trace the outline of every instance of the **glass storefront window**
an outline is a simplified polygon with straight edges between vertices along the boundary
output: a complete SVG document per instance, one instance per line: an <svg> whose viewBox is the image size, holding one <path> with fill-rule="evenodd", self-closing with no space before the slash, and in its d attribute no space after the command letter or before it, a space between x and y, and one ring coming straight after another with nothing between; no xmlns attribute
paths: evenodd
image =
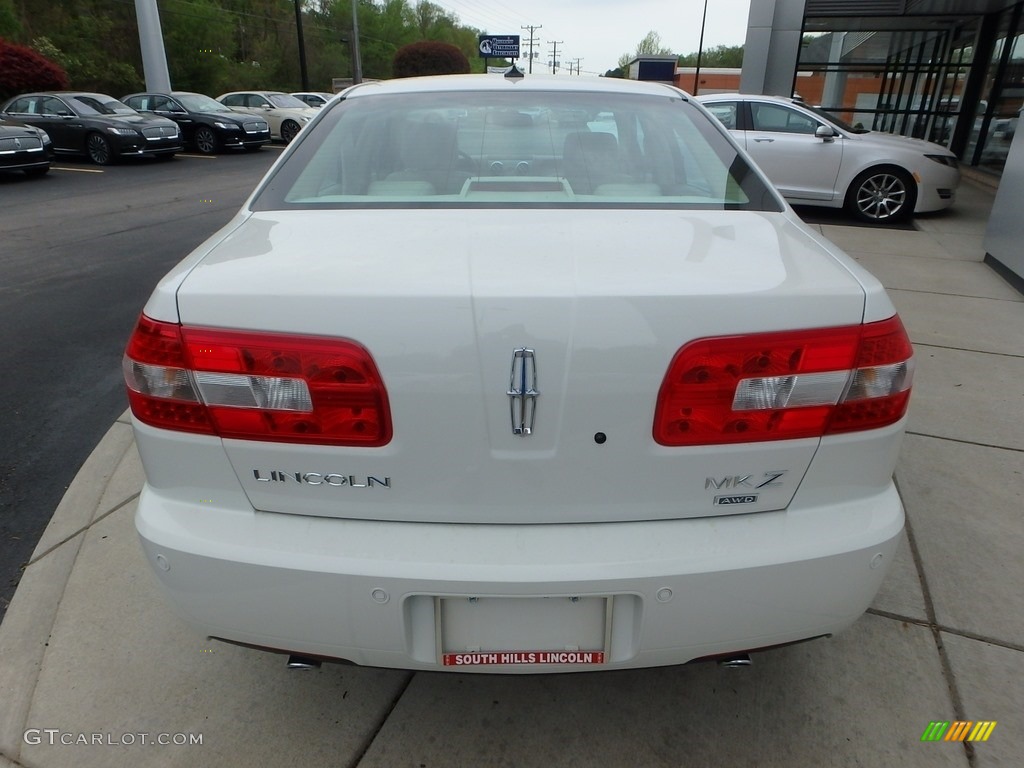
<svg viewBox="0 0 1024 768"><path fill-rule="evenodd" d="M950 24L946 27L890 30L836 30L806 38L798 66L797 87L801 96L854 125L869 129L923 138L948 145L961 109L961 97L970 67L977 24Z"/></svg>

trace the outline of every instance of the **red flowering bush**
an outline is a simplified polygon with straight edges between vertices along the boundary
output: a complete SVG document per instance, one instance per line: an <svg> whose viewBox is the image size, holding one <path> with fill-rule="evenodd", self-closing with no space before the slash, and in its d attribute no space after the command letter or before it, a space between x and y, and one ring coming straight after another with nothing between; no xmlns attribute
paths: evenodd
<svg viewBox="0 0 1024 768"><path fill-rule="evenodd" d="M392 65L394 77L408 77L450 74L469 74L470 64L464 53L454 45L440 42L422 41L403 46L395 54Z"/></svg>
<svg viewBox="0 0 1024 768"><path fill-rule="evenodd" d="M39 90L60 90L69 88L69 78L61 67L32 49L0 39L0 101L24 93Z"/></svg>

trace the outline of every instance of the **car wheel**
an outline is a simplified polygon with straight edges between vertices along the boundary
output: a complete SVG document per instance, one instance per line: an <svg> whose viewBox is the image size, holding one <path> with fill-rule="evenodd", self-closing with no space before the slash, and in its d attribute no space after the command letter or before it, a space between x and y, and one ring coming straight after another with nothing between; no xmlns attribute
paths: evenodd
<svg viewBox="0 0 1024 768"><path fill-rule="evenodd" d="M86 151L89 158L92 162L98 165L106 165L110 163L113 157L109 141L102 135L98 133L90 133L86 139Z"/></svg>
<svg viewBox="0 0 1024 768"><path fill-rule="evenodd" d="M290 143L298 133L300 129L299 124L291 120L286 120L281 127L281 137L285 143Z"/></svg>
<svg viewBox="0 0 1024 768"><path fill-rule="evenodd" d="M905 220L912 215L916 202L916 186L912 177L901 169L893 167L878 167L864 172L855 179L848 192L846 202L847 209L860 220L873 223L893 223Z"/></svg>
<svg viewBox="0 0 1024 768"><path fill-rule="evenodd" d="M209 127L201 126L195 131L194 138L194 142L197 150L202 154L214 154L219 148L219 143L215 134Z"/></svg>

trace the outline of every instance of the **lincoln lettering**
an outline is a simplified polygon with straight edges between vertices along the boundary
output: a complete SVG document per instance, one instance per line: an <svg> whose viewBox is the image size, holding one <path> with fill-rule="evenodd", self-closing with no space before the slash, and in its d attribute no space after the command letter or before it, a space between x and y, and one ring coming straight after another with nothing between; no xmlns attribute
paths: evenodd
<svg viewBox="0 0 1024 768"><path fill-rule="evenodd" d="M345 475L338 473L296 472L271 471L255 469L251 471L256 481L270 483L295 483L313 486L326 486L360 488L369 488L380 487L391 488L391 477L386 477Z"/></svg>

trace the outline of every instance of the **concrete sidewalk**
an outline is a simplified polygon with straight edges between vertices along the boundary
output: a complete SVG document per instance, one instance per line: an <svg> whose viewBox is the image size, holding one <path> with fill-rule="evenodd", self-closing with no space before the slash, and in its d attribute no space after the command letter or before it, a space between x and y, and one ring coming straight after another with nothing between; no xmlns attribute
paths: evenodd
<svg viewBox="0 0 1024 768"><path fill-rule="evenodd" d="M918 364L909 428L896 476L908 515L907 537L872 610L837 638L758 655L750 670L725 670L709 665L567 676L489 677L392 671L330 665L306 674L287 671L282 657L204 641L169 612L141 555L131 519L144 476L126 416L116 422L77 475L38 545L0 628L0 768L156 766L579 766L1018 766L1024 725L1024 497L1024 298L980 261L992 191L964 183L957 206L946 214L918 218L918 232L821 224L823 233L858 259L886 284L915 344ZM921 742L922 732L934 720L998 721L985 743Z"/></svg>

